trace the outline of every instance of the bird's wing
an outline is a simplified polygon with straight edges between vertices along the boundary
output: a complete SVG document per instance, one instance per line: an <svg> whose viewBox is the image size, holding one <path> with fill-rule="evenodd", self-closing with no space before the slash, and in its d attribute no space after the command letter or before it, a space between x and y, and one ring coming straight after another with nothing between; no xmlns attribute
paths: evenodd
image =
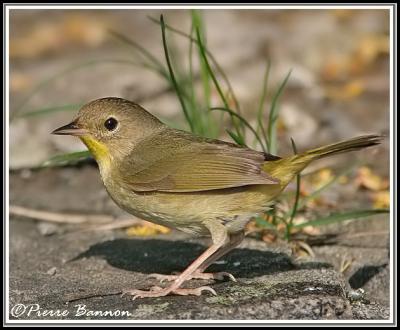
<svg viewBox="0 0 400 330"><path fill-rule="evenodd" d="M276 184L280 181L272 177L262 170L262 165L265 161L267 155L247 148L239 147L230 143L193 136L181 131L170 130L149 139L142 141L122 163L121 169L125 184L127 184L135 191L190 192L213 190L250 185L267 184ZM168 147L165 147L164 141L169 141Z"/></svg>

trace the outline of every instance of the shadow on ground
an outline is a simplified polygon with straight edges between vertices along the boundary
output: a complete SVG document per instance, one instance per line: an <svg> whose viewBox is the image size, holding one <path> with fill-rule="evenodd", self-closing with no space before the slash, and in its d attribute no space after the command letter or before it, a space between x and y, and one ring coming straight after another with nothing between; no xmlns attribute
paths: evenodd
<svg viewBox="0 0 400 330"><path fill-rule="evenodd" d="M112 266L121 269L143 273L162 273L169 274L175 271L181 271L191 263L205 248L203 245L195 243L154 239L147 240L135 239L117 239L98 243L93 245L86 251L80 254L71 261L92 257L102 257ZM275 273L285 271L299 269L310 269L331 268L332 264L317 262L309 262L298 265L294 264L289 256L280 252L263 251L244 248L237 248L226 256L221 259L225 261L223 264L214 264L208 269L211 271L225 271L230 272L237 277L251 278Z"/></svg>
<svg viewBox="0 0 400 330"><path fill-rule="evenodd" d="M372 278L383 270L387 265L387 263L385 263L377 266L373 265L366 265L358 269L349 279L349 283L352 289L357 289L362 287L368 283Z"/></svg>

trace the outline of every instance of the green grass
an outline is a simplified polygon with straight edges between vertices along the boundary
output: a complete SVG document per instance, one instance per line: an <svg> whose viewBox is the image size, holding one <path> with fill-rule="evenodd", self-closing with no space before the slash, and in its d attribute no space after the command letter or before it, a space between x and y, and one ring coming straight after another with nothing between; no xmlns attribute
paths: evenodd
<svg viewBox="0 0 400 330"><path fill-rule="evenodd" d="M164 52L164 62L134 40L116 31L110 31L110 36L120 43L129 55L129 59L102 59L75 64L42 81L27 96L13 113L12 119L23 116L47 116L60 111L74 111L79 108L79 104L60 105L27 111L25 109L33 95L45 89L54 81L74 71L101 64L119 64L144 67L158 75L171 89L177 96L187 128L192 132L207 137L216 138L221 135L221 127L225 126L228 117L228 126L225 130L236 144L253 147L258 146L265 152L274 154L278 153L277 126L281 99L290 76L290 69L273 93L268 107L267 94L272 63L267 60L256 116L256 125L252 126L246 118L241 114L240 105L228 77L212 53L207 47L206 28L200 11L192 10L190 32L186 33L166 23L162 14L160 18L148 17L151 21L160 26L161 40ZM364 219L369 216L388 212L388 210L360 210L341 213L334 213L328 216L311 220L297 225L294 221L299 212L303 211L308 201L316 198L324 191L336 182L340 176L348 173L355 166L351 166L305 198L300 195L301 174L296 177L296 187L291 208L282 214L276 207L265 213L273 219L269 222L262 217L256 218L256 224L260 227L279 232L278 227L283 223L285 228L282 238L291 240L291 230L312 226L320 226L352 219ZM62 166L75 164L91 155L86 151L54 156L41 166ZM188 43L187 66L177 64L182 62L182 54L178 53L171 40L172 36L186 39ZM246 140L247 129L253 134L252 143ZM291 140L294 153L297 153L295 141ZM201 88L200 93L195 88L200 82ZM213 91L219 100L212 99ZM198 70L193 69L198 63Z"/></svg>
<svg viewBox="0 0 400 330"><path fill-rule="evenodd" d="M281 96L289 78L292 70L290 70L280 85L278 89L273 96L269 113L268 124L267 134L268 140L266 141L268 146L268 151L273 154L277 153L278 149L277 144L276 130L279 110L279 104L278 102Z"/></svg>
<svg viewBox="0 0 400 330"><path fill-rule="evenodd" d="M385 209L375 209L371 210L358 210L341 213L333 213L327 216L308 221L303 223L293 225L294 228L303 228L308 226L312 226L314 227L337 223L345 221L358 219L363 220L370 216L382 214L387 214L389 210Z"/></svg>
<svg viewBox="0 0 400 330"><path fill-rule="evenodd" d="M264 76L259 105L257 113L257 127L256 129L257 133L261 133L265 144L263 149L267 148L269 144L269 141L268 136L266 130L264 126L264 113L266 97L267 93L267 89L270 71L271 66L271 62L267 60L266 70Z"/></svg>
<svg viewBox="0 0 400 330"><path fill-rule="evenodd" d="M290 241L291 230L293 226L293 221L297 213L300 197L301 177L299 173L296 177L296 190L294 204L289 214L290 216L289 220L286 224L285 233L285 238ZM292 147L295 155L296 153L297 155L297 148L295 143L293 139L291 138Z"/></svg>
<svg viewBox="0 0 400 330"><path fill-rule="evenodd" d="M66 154L61 154L53 156L42 164L41 167L51 167L60 166L75 165L79 163L84 160L86 160L91 157L91 155L89 151L77 151L79 152L74 152Z"/></svg>

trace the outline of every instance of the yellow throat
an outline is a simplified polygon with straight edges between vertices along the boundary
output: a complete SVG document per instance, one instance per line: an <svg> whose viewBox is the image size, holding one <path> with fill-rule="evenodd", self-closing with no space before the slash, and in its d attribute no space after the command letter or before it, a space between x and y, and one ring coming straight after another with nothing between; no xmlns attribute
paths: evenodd
<svg viewBox="0 0 400 330"><path fill-rule="evenodd" d="M111 162L111 158L110 160L111 155L109 151L107 146L105 144L98 141L89 135L85 135L80 137L81 141L85 144L94 157L98 163L100 168L102 171L107 170L109 169Z"/></svg>

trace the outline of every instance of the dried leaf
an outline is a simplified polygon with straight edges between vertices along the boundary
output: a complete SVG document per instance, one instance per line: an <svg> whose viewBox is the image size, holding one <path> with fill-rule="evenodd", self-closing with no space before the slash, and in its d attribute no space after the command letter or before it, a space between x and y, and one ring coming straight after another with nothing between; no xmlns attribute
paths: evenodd
<svg viewBox="0 0 400 330"><path fill-rule="evenodd" d="M373 173L371 169L365 166L359 169L354 183L360 187L370 190L375 191L383 190L388 188L389 184L388 180L384 179L381 177Z"/></svg>
<svg viewBox="0 0 400 330"><path fill-rule="evenodd" d="M365 84L361 79L356 79L351 81L344 84L327 86L326 91L326 96L331 99L336 100L345 101L353 99L359 96L364 92L365 88Z"/></svg>
<svg viewBox="0 0 400 330"><path fill-rule="evenodd" d="M304 227L302 231L306 234L312 236L316 236L321 234L321 232L319 228L311 226L306 226L308 227Z"/></svg>
<svg viewBox="0 0 400 330"><path fill-rule="evenodd" d="M375 61L380 54L389 54L389 36L385 35L367 35L363 38L362 38L358 44L349 66L350 71L352 74L359 73L365 70L365 68Z"/></svg>
<svg viewBox="0 0 400 330"><path fill-rule="evenodd" d="M31 87L32 83L32 77L27 75L27 74L20 72L14 72L10 74L10 90L13 92L17 92L25 90Z"/></svg>
<svg viewBox="0 0 400 330"><path fill-rule="evenodd" d="M351 9L334 9L329 11L330 15L331 14L339 20L348 20L354 16L357 12L355 10Z"/></svg>
<svg viewBox="0 0 400 330"><path fill-rule="evenodd" d="M313 190L316 190L325 185L325 184L333 179L334 175L332 170L328 168L326 168L319 170L317 173L312 176L311 182Z"/></svg>
<svg viewBox="0 0 400 330"><path fill-rule="evenodd" d="M98 45L102 44L106 37L106 30L104 26L100 20L96 20L85 15L79 15L72 15L67 19L63 22L62 31L66 37L69 42L74 43L80 44L91 47L100 46Z"/></svg>
<svg viewBox="0 0 400 330"><path fill-rule="evenodd" d="M247 233L259 231L260 229L257 225L255 220L252 220L248 222L245 228L245 230Z"/></svg>
<svg viewBox="0 0 400 330"><path fill-rule="evenodd" d="M348 176L344 175L340 176L338 179L338 183L339 183L343 185L347 184L349 181L349 180Z"/></svg>
<svg viewBox="0 0 400 330"><path fill-rule="evenodd" d="M291 245L293 255L295 255L297 260L298 259L311 257L315 257L315 255L311 247L306 243L302 241L293 241Z"/></svg>
<svg viewBox="0 0 400 330"><path fill-rule="evenodd" d="M339 272L342 273L346 272L352 264L354 262L354 258L350 258L346 255L341 259Z"/></svg>
<svg viewBox="0 0 400 330"><path fill-rule="evenodd" d="M309 235L319 235L321 232L319 228L311 226L303 227L301 231ZM305 217L303 216L298 216L293 220L293 224L296 225L310 221ZM296 228L292 228L292 231L296 230L294 229ZM299 231L298 229L297 231Z"/></svg>
<svg viewBox="0 0 400 330"><path fill-rule="evenodd" d="M361 74L371 68L371 67L381 55L388 55L390 50L389 36L385 34L368 34L358 39L360 40L355 44L353 49L346 50L325 60L325 63L321 69L321 78L328 82L339 82ZM354 85L354 81L347 86L341 86L342 90L353 95L360 92L360 86ZM334 98L338 97L342 99L340 95L340 90L336 89L333 94ZM346 99L350 95L344 95Z"/></svg>
<svg viewBox="0 0 400 330"><path fill-rule="evenodd" d="M23 35L16 37L12 36L10 39L10 48L9 52L11 58L17 58L30 59L49 54L63 52L67 50L72 46L81 45L89 47L97 46L104 42L106 38L106 28L103 20L96 19L87 15L75 14L70 14L60 20L44 22L40 22L34 25Z"/></svg>
<svg viewBox="0 0 400 330"><path fill-rule="evenodd" d="M377 209L384 208L389 208L390 206L390 192L386 190L384 191L380 191L372 193L373 207Z"/></svg>
<svg viewBox="0 0 400 330"><path fill-rule="evenodd" d="M276 229L277 227L278 232L284 232L286 229L286 224L285 224L281 222L282 223L277 224Z"/></svg>
<svg viewBox="0 0 400 330"><path fill-rule="evenodd" d="M157 224L149 223L144 223L144 224L136 226L131 227L127 229L126 230L126 234L129 236L142 236L140 237L152 236L162 234L166 234L170 232L170 229L166 227Z"/></svg>
<svg viewBox="0 0 400 330"><path fill-rule="evenodd" d="M277 235L271 232L268 231L264 233L262 237L262 240L267 243L271 243L275 241L276 241L277 237Z"/></svg>

